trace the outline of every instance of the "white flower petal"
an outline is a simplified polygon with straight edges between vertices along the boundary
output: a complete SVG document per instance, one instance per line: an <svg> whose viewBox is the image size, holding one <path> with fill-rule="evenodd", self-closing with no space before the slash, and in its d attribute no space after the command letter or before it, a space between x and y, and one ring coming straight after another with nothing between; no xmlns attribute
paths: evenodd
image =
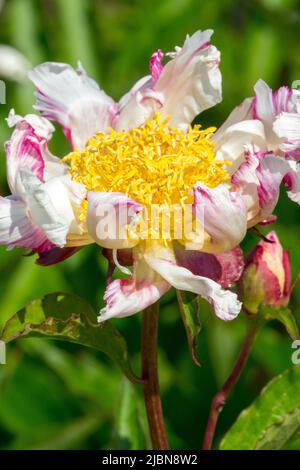
<svg viewBox="0 0 300 470"><path fill-rule="evenodd" d="M147 119L151 119L155 111L160 111L163 105L163 95L160 93L153 90L153 81L151 76L146 76L141 79L133 86L131 90L122 97L119 103L119 107L120 111L118 116L115 121L115 129L118 131L127 130L141 126Z"/></svg>
<svg viewBox="0 0 300 470"><path fill-rule="evenodd" d="M199 211L201 218L200 222L203 226L205 231L210 237L210 241L205 243L202 251L217 252L226 252L238 245L242 241L246 234L247 228L247 209L245 203L238 193L230 191L225 185L221 184L214 188L209 188L203 184L198 183L194 190L194 205L196 210L198 206L204 210Z"/></svg>
<svg viewBox="0 0 300 470"><path fill-rule="evenodd" d="M111 282L106 290L104 298L106 302L106 307L101 310L98 319L99 323L114 317L127 317L143 310L154 303L166 292L170 289L170 285L146 264L143 259L139 259L135 263L133 275L130 279L118 279Z"/></svg>
<svg viewBox="0 0 300 470"><path fill-rule="evenodd" d="M21 247L34 250L41 252L51 248L52 244L48 241L46 236L40 228L28 217L27 213L28 213L26 205L22 200L11 197L4 198L0 196L0 244L8 246L10 248L17 247Z"/></svg>
<svg viewBox="0 0 300 470"><path fill-rule="evenodd" d="M128 198L125 194L109 192L96 192L88 191L87 227L90 235L96 243L105 248L114 249L130 248L137 244L138 240L134 240L128 239L126 229L127 225L133 222L137 213L141 208L140 204Z"/></svg>
<svg viewBox="0 0 300 470"><path fill-rule="evenodd" d="M263 124L257 120L247 120L239 122L228 127L224 128L224 132L218 131L213 138L215 142L216 156L217 160L225 160L233 163L225 168L230 174L234 173L244 160L244 154L245 146L251 144L255 146L257 150L263 151L267 149L267 143Z"/></svg>
<svg viewBox="0 0 300 470"><path fill-rule="evenodd" d="M25 168L20 171L21 180L25 190L24 199L25 197L30 213L31 217L35 224L39 226L47 236L48 239L55 245L61 247L65 245L67 236L69 229L69 221L64 219L63 215L60 215L57 209L51 201L49 190L55 191L59 191L62 183L58 180L58 186L54 187L49 187L48 184L41 183L39 179ZM66 194L61 194L64 199L60 201L60 209L67 201Z"/></svg>
<svg viewBox="0 0 300 470"><path fill-rule="evenodd" d="M209 43L213 30L207 30L205 31L198 31L191 36L186 38L183 47L174 54L174 58L165 65L157 81L154 86L154 90L163 96L163 105L161 112L163 117L171 116L170 123L175 126L185 131L196 116L205 110L217 104L222 100L221 79L221 74L219 69L220 57L219 51Z"/></svg>
<svg viewBox="0 0 300 470"><path fill-rule="evenodd" d="M279 138L283 139L283 142L279 146L282 151L289 156L298 160L300 159L300 113L292 113L282 112L274 122L273 129Z"/></svg>
<svg viewBox="0 0 300 470"><path fill-rule="evenodd" d="M65 134L75 148L83 149L87 141L91 137L98 131L107 132L116 113L116 106L113 100L100 89L96 83L88 77L81 68L78 73L69 65L60 63L48 62L38 66L29 73L29 77L33 82L36 87L37 104L35 108L40 111L42 115L51 120L58 122L62 127Z"/></svg>
<svg viewBox="0 0 300 470"><path fill-rule="evenodd" d="M6 144L7 164L7 177L9 186L13 194L22 194L24 188L20 179L20 169L26 167L42 181L46 181L50 177L66 174L68 170L67 166L61 163L61 160L51 154L47 146L54 130L53 126L49 121L42 117L30 114L23 117L16 115L13 109L11 110L7 119L8 125L12 127L16 126L10 139Z"/></svg>
<svg viewBox="0 0 300 470"><path fill-rule="evenodd" d="M211 279L202 276L196 275L184 267L177 266L174 256L170 249L162 247L150 250L145 254L145 258L150 267L154 270L171 285L180 290L189 291L199 295L208 301L212 306L217 317L223 320L228 321L234 319L239 313L241 309L241 303L237 300L237 295L229 291L222 289L220 285Z"/></svg>

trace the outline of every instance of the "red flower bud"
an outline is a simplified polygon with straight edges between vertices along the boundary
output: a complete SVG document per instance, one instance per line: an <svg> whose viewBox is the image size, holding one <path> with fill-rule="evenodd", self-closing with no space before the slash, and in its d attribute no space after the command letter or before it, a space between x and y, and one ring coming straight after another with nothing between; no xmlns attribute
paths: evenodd
<svg viewBox="0 0 300 470"><path fill-rule="evenodd" d="M290 261L288 252L283 249L275 232L268 233L267 238L270 242L262 240L258 244L247 257L244 271L239 283L239 291L245 310L251 314L256 314L260 306L265 305L275 307L287 306L289 300L291 285Z"/></svg>

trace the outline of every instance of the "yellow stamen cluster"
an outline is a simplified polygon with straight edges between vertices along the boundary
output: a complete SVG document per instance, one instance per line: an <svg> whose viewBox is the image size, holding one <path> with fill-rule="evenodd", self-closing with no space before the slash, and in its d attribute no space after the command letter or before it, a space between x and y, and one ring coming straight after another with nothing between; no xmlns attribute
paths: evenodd
<svg viewBox="0 0 300 470"><path fill-rule="evenodd" d="M152 120L148 120L141 127L119 132L112 129L106 134L99 132L89 140L85 149L81 152L75 151L63 158L70 166L70 172L74 181L84 184L88 190L110 192L120 192L149 208L153 204L165 205L184 204L192 201L191 190L196 182L200 181L210 187L214 187L228 179L228 174L223 168L225 161L215 161L214 144L211 138L215 128L209 128L201 131L199 125L190 128L184 133L168 124L168 119L164 120L157 113Z"/></svg>

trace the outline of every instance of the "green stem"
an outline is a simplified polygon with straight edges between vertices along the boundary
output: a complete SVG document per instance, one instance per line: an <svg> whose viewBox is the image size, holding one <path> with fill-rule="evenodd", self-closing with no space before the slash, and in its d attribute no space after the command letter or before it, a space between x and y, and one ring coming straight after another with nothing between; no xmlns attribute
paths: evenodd
<svg viewBox="0 0 300 470"><path fill-rule="evenodd" d="M153 449L158 450L165 450L169 449L163 416L159 385L157 363L157 340L158 326L159 304L157 303L145 309L143 314L142 327L142 377L145 382L144 387L144 397Z"/></svg>
<svg viewBox="0 0 300 470"><path fill-rule="evenodd" d="M213 398L207 423L202 450L211 450L219 416L225 405L228 397L240 376L248 359L252 347L261 323L253 319L250 324L237 361L232 371L222 387Z"/></svg>

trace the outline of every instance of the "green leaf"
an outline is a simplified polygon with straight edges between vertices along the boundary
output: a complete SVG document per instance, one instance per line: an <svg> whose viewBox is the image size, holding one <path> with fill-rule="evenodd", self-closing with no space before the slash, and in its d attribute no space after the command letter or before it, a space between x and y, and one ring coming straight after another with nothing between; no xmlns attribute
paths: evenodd
<svg viewBox="0 0 300 470"><path fill-rule="evenodd" d="M123 381L120 403L116 422L115 439L115 443L114 447L119 450L125 449L128 450L141 450L149 447L149 443L147 441L147 428L145 412L144 408L136 389L132 385L131 383L126 380Z"/></svg>
<svg viewBox="0 0 300 470"><path fill-rule="evenodd" d="M300 367L294 366L283 373L269 383L263 390L260 396L255 400L251 406L242 412L242 413L225 436L220 446L220 450L235 450L282 449L300 432Z"/></svg>
<svg viewBox="0 0 300 470"><path fill-rule="evenodd" d="M199 315L199 309L198 296L195 295L188 292L180 291L177 290L177 297L181 314L185 328L187 336L188 342L189 347L192 358L195 364L200 367L199 361L197 357L197 348L198 336L201 329L201 325Z"/></svg>
<svg viewBox="0 0 300 470"><path fill-rule="evenodd" d="M126 342L123 336L108 322L98 325L96 319L96 315L91 306L84 300L72 294L56 293L47 295L42 299L33 301L7 321L1 333L1 339L7 343L15 339L23 337L48 337L52 339L72 342L98 350L103 352L116 362L128 378L135 382L139 381L132 371L129 360Z"/></svg>

